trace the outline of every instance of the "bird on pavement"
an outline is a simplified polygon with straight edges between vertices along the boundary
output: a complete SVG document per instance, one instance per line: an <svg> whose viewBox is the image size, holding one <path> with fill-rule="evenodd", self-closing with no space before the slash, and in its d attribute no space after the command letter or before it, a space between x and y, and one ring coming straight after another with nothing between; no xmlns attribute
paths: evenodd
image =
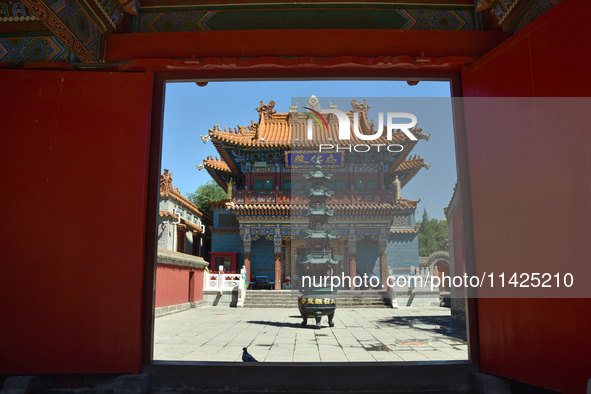
<svg viewBox="0 0 591 394"><path fill-rule="evenodd" d="M254 357L247 352L247 348L245 346L243 349L242 361L245 362L258 362Z"/></svg>

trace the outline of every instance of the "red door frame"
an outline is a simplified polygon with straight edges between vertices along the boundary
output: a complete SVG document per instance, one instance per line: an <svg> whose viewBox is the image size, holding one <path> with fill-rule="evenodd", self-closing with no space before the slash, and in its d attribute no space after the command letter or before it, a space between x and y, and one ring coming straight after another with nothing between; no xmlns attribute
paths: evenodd
<svg viewBox="0 0 591 394"><path fill-rule="evenodd" d="M462 224L463 244L465 261L470 263L465 266L468 274L475 272L472 239L472 220L468 171L468 164L463 115L463 108L453 107L456 148L456 156L458 171L458 181L467 187L461 187L463 205L461 207L463 219ZM143 334L144 332L142 359L144 366L151 365L153 358L153 348L154 310L153 289L155 285L155 233L157 216L156 197L148 201L146 255L146 273ZM157 196L159 188L158 182L160 171L161 157L163 108L165 88L165 83L176 80L164 77L157 73L155 83L152 123L152 134L150 150L150 179L148 192L150 196ZM469 350L469 361L475 364L479 362L478 343L479 345L477 312L475 298L468 298L466 303L468 316L467 323ZM461 97L461 84L459 70L455 72L446 72L448 78L428 78L430 73L426 72L427 79L450 82L452 97ZM188 72L187 75L177 75L178 79L202 81L206 78ZM378 79L398 79L387 69L383 77ZM250 72L244 69L239 80L249 80ZM299 71L291 69L292 76ZM321 70L319 74L324 75L326 70ZM271 77L266 80L276 79Z"/></svg>
<svg viewBox="0 0 591 394"><path fill-rule="evenodd" d="M450 82L452 97L462 97L461 69L509 38L507 33L494 32L393 31L389 30L327 30L280 31L246 31L159 33L109 36L107 57L109 61L121 61L125 59L135 59L116 66L113 70L139 72L151 69L155 74L151 128L147 218L146 223L146 262L142 361L144 366L150 366L153 356L153 341L157 206L161 160L165 83L177 81L269 80L341 79L346 80L434 80ZM472 222L466 137L464 127L463 109L454 106L454 119L458 181L462 183L462 227L464 255L467 273L473 272ZM474 299L467 299L468 319L469 357L470 363L478 363L478 331ZM408 56L388 56L387 53L402 53ZM238 59L233 56L248 57L250 59ZM331 37L325 41L316 38Z"/></svg>

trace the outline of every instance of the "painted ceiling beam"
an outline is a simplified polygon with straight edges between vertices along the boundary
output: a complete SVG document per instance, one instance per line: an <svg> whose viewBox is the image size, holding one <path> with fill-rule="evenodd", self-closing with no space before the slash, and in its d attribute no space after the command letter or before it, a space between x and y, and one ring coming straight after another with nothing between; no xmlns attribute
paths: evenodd
<svg viewBox="0 0 591 394"><path fill-rule="evenodd" d="M95 63L104 61L106 36L118 28L123 22L125 18L125 12L118 0L65 0L61 1L51 0L22 0L29 10L34 13L37 18L82 62L89 63Z"/></svg>

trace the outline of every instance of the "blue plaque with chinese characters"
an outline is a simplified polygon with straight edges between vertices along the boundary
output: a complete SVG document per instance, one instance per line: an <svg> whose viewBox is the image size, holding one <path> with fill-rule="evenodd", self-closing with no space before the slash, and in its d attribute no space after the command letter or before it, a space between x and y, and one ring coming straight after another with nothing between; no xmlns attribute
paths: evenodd
<svg viewBox="0 0 591 394"><path fill-rule="evenodd" d="M320 163L323 168L332 168L343 167L344 163L344 157L343 152L308 153L300 153L288 151L289 152L285 152L285 167L288 168L294 167L299 168L313 168L316 164L318 157L320 158Z"/></svg>

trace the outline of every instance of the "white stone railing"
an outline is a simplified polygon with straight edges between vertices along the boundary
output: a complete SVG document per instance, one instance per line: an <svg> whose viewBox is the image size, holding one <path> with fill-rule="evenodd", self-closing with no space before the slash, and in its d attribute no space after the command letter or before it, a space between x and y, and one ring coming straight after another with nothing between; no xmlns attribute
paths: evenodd
<svg viewBox="0 0 591 394"><path fill-rule="evenodd" d="M238 288L244 288L244 284L243 275L239 274L225 273L204 273L204 290L232 290Z"/></svg>
<svg viewBox="0 0 591 394"><path fill-rule="evenodd" d="M428 275L394 275L389 277L388 282L388 292L394 309L406 305L411 306L416 296L420 298L427 299L432 303L437 303L439 299L439 286L432 283L432 276Z"/></svg>
<svg viewBox="0 0 591 394"><path fill-rule="evenodd" d="M246 272L243 267L241 274L225 273L210 273L206 272L204 275L204 291L216 291L220 294L226 291L232 292L237 290L238 294L237 307L243 307L246 291L247 283L245 282Z"/></svg>

